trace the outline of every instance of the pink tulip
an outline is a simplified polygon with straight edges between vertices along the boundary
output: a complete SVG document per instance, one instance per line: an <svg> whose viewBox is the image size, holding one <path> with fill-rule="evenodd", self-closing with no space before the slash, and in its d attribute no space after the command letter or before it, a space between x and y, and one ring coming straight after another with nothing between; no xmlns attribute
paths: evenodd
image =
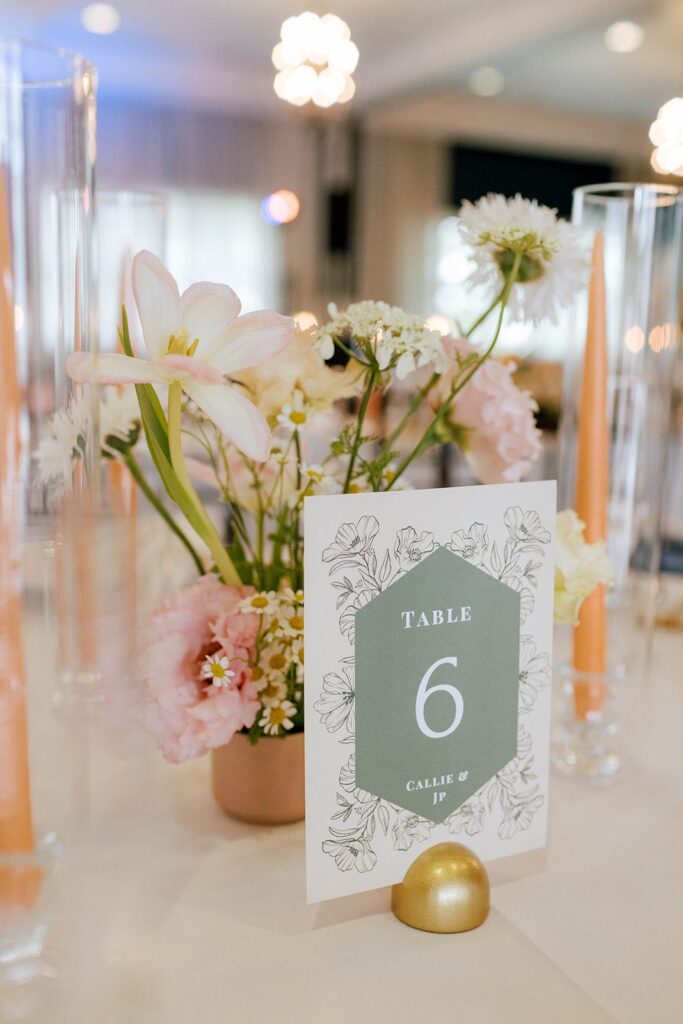
<svg viewBox="0 0 683 1024"><path fill-rule="evenodd" d="M293 335L293 321L272 311L259 311L240 316L241 303L229 286L204 282L194 284L181 295L176 282L162 262L150 252L142 251L133 260L133 286L148 357L144 359L118 353L96 354L78 352L69 356L66 366L71 377L80 382L107 384L151 383L165 385L178 381L184 392L216 425L228 439L250 458L265 462L269 454L270 430L264 416L238 389L227 382L226 376L257 365L281 352L290 342Z"/></svg>

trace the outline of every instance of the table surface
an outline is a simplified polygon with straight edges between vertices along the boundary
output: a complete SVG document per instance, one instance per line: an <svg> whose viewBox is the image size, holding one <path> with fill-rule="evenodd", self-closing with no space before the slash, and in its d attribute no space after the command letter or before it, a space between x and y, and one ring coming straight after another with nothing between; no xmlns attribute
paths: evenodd
<svg viewBox="0 0 683 1024"><path fill-rule="evenodd" d="M207 760L168 767L148 745L112 745L86 720L45 724L43 759L35 784L43 820L59 816L68 851L54 882L53 908L56 918L47 952L57 977L46 984L47 1002L35 1018L42 1024L227 1024L256 1024L444 1021L471 1024L642 1024L673 1024L683 1019L682 799L683 637L664 633L656 636L653 669L638 726L639 742L622 776L606 788L554 778L549 843L545 852L492 866L492 911L484 927L464 935L440 936L410 930L391 916L388 889L314 906L305 905L303 824L272 829L242 825L227 818L211 803Z"/></svg>

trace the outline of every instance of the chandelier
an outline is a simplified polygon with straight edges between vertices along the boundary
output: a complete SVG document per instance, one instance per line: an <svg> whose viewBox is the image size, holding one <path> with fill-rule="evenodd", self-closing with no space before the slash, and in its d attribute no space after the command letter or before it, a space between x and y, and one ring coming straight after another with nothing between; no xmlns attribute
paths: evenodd
<svg viewBox="0 0 683 1024"><path fill-rule="evenodd" d="M348 25L338 16L328 13L321 17L310 11L288 18L281 27L281 38L272 51L272 60L277 72L274 81L274 91L279 98L300 107L311 101L318 107L324 108L351 100L355 92L355 83L352 76L358 62L359 54L357 46L352 42Z"/></svg>
<svg viewBox="0 0 683 1024"><path fill-rule="evenodd" d="M658 174L683 176L683 97L678 97L670 100L661 107L658 113L657 118L650 128L649 137L655 148L651 158L651 165Z"/></svg>

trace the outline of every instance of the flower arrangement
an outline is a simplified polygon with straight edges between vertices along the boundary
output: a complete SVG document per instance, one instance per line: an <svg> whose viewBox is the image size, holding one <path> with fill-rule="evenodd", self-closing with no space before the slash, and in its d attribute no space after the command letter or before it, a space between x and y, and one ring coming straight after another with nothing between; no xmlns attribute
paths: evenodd
<svg viewBox="0 0 683 1024"><path fill-rule="evenodd" d="M238 297L225 285L199 283L182 294L159 258L143 251L133 261L133 286L145 348L132 340L125 307L122 312L120 354L72 354L67 367L74 381L109 385L101 431L103 455L125 463L145 494L191 555L199 575L196 582L172 596L153 614L149 629L146 722L169 760L180 761L227 743L238 730L255 740L303 730L303 638L304 620L302 510L307 495L391 490L407 485L411 465L437 444L459 444L479 480L486 482L521 480L540 452L540 435L534 423L535 402L514 384L511 366L492 358L507 308L533 318L555 314L585 280L588 266L573 229L548 209L518 197L488 196L463 210L463 231L475 254L478 276L492 285L491 301L476 322L458 338L443 338L420 319L383 302L359 301L342 310L330 306L331 320L316 332L295 332L293 321L269 310L241 315ZM62 422L54 423L38 454L43 479L55 482L80 452L83 425L76 409ZM407 411L387 436L378 436L366 427L372 397L414 377ZM314 426L343 399L355 410L321 450ZM145 475L135 450L143 438L165 494L163 500ZM212 485L224 520L218 527L199 496L193 480ZM396 556L409 562L424 538L405 534ZM491 322L490 343L481 352L468 340L474 329ZM344 369L327 364L336 352L346 358ZM340 539L348 545L365 543L362 536ZM416 421L421 435L405 441Z"/></svg>

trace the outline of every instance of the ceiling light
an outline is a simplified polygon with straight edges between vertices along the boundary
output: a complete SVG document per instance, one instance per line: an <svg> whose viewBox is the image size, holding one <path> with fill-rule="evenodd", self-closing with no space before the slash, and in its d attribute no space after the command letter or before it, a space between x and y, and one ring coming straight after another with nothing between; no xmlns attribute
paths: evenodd
<svg viewBox="0 0 683 1024"><path fill-rule="evenodd" d="M651 165L656 172L663 175L683 176L683 97L677 97L670 100L660 108L657 118L650 128L649 136L655 147L651 159Z"/></svg>
<svg viewBox="0 0 683 1024"><path fill-rule="evenodd" d="M91 3L82 9L80 17L81 23L86 30L94 34L107 35L116 32L120 26L121 17L117 9L111 3Z"/></svg>
<svg viewBox="0 0 683 1024"><path fill-rule="evenodd" d="M468 80L469 90L479 96L488 97L498 94L502 89L504 84L504 77L500 70L494 67L482 66L471 73Z"/></svg>
<svg viewBox="0 0 683 1024"><path fill-rule="evenodd" d="M294 314L293 318L297 326L300 331L306 331L318 326L318 320L316 316L312 311L303 310Z"/></svg>
<svg viewBox="0 0 683 1024"><path fill-rule="evenodd" d="M270 224L281 225L294 221L300 212L300 202L296 194L288 190L281 189L265 197L260 205L263 218Z"/></svg>
<svg viewBox="0 0 683 1024"><path fill-rule="evenodd" d="M352 42L348 25L340 17L329 13L321 17L309 10L298 16L288 18L281 27L281 39L272 50L272 61L277 71L273 85L277 97L293 104L302 106L310 101L322 108L349 101L355 93L355 84L351 76L358 63L359 53L357 46Z"/></svg>
<svg viewBox="0 0 683 1024"><path fill-rule="evenodd" d="M425 326L434 331L438 331L443 336L448 336L451 330L448 318L440 314L434 314L425 319Z"/></svg>
<svg viewBox="0 0 683 1024"><path fill-rule="evenodd" d="M612 24L605 32L604 41L607 48L611 51L617 53L631 53L638 49L642 44L645 33L640 25L631 21L619 21Z"/></svg>

